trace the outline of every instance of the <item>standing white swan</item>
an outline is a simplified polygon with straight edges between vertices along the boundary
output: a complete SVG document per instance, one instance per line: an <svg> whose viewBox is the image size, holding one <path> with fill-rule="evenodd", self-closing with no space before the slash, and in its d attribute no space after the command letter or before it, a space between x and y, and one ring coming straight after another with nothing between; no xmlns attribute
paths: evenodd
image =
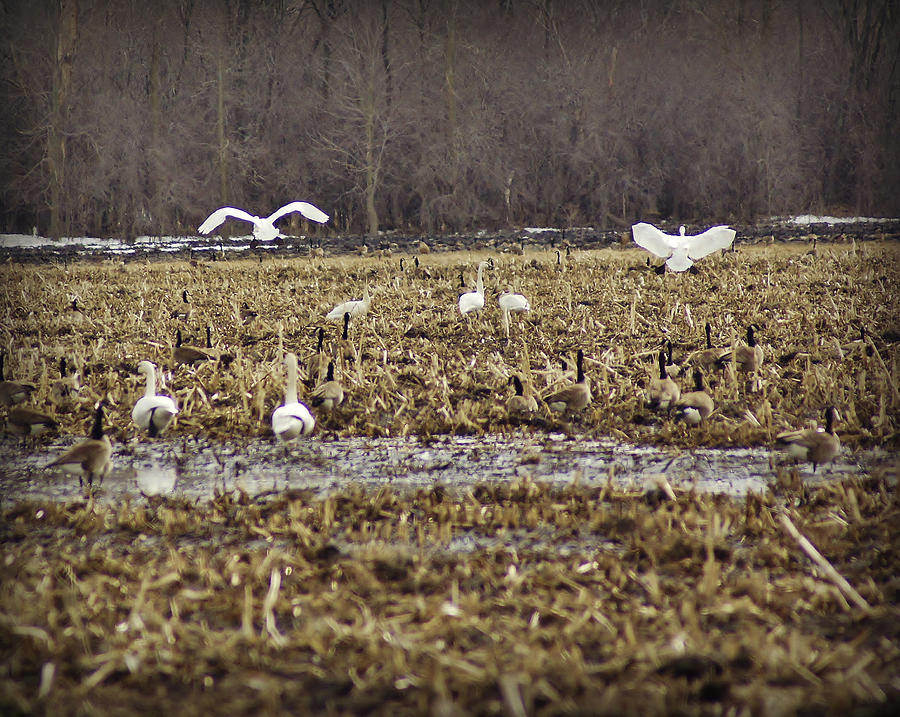
<svg viewBox="0 0 900 717"><path fill-rule="evenodd" d="M146 376L146 386L144 396L137 401L132 412L132 417L134 421L141 429L148 430L150 436L155 437L163 433L167 428L178 411L177 405L171 397L156 394L156 375L155 366L151 361L140 361L137 369L138 373Z"/></svg>
<svg viewBox="0 0 900 717"><path fill-rule="evenodd" d="M199 232L205 235L218 227L229 217L243 220L253 224L253 237L260 241L271 241L280 235L275 222L285 215L295 212L299 212L307 219L320 223L328 222L329 216L310 203L299 201L295 201L283 206L267 217L262 218L251 214L241 209L230 207L224 207L216 210L200 225Z"/></svg>
<svg viewBox="0 0 900 717"><path fill-rule="evenodd" d="M514 312L517 313L522 313L530 311L530 304L527 298L523 294L505 292L499 297L498 302L502 311L502 320L505 333L508 339L510 333L509 320L509 314Z"/></svg>
<svg viewBox="0 0 900 717"><path fill-rule="evenodd" d="M638 245L655 255L666 260L666 265L675 272L685 271L691 267L694 262L717 250L726 248L731 245L736 235L735 231L724 225L715 226L698 235L685 236L685 225L680 226L679 235L668 235L651 224L642 222L632 226L633 239Z"/></svg>
<svg viewBox="0 0 900 717"><path fill-rule="evenodd" d="M458 303L460 313L464 315L484 309L484 294L483 271L487 261L479 261L476 283L476 291L464 293L459 296Z"/></svg>
<svg viewBox="0 0 900 717"><path fill-rule="evenodd" d="M368 285L365 285L364 292L362 300L349 300L335 306L326 316L326 320L335 321L343 321L345 313L349 313L352 318L360 318L368 313L371 303L371 298L369 292Z"/></svg>
<svg viewBox="0 0 900 717"><path fill-rule="evenodd" d="M297 390L297 359L295 354L287 353L284 360L287 370L287 382L285 390L285 402L272 413L272 426L275 434L281 441L289 441L301 435L307 435L312 432L315 426L315 420L307 406L298 401Z"/></svg>

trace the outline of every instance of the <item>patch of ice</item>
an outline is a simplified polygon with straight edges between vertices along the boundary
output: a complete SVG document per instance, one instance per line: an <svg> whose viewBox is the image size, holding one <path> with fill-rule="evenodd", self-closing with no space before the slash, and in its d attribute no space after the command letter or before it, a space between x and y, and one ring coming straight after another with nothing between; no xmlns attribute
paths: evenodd
<svg viewBox="0 0 900 717"><path fill-rule="evenodd" d="M870 217L845 217L821 216L805 214L789 218L788 222L798 225L821 224L827 224L831 225L879 222L887 222L898 221L898 219Z"/></svg>

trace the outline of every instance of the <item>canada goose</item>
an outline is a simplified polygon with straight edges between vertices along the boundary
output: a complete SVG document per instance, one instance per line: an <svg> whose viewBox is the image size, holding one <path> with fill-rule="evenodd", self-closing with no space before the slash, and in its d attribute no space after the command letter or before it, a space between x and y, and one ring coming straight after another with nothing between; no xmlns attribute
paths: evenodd
<svg viewBox="0 0 900 717"><path fill-rule="evenodd" d="M338 344L338 352L343 361L352 362L356 360L358 356L356 348L350 340L349 336L350 312L345 312L344 317L344 322L342 336Z"/></svg>
<svg viewBox="0 0 900 717"><path fill-rule="evenodd" d="M711 325L707 322L705 326L706 344L706 348L696 352L689 357L689 362L693 365L698 366L707 371L711 370L715 367L722 350L715 349L712 344L711 337Z"/></svg>
<svg viewBox="0 0 900 717"><path fill-rule="evenodd" d="M252 308L247 301L242 301L239 312L242 323L246 324L251 322L258 317L258 312L252 309Z"/></svg>
<svg viewBox="0 0 900 717"><path fill-rule="evenodd" d="M705 390L702 371L695 367L693 374L695 390L684 393L676 400L674 405L679 412L679 416L692 425L696 425L708 418L714 409L715 405L712 399Z"/></svg>
<svg viewBox="0 0 900 717"><path fill-rule="evenodd" d="M25 436L36 436L47 430L56 428L58 424L51 416L26 406L15 406L9 412L7 419L7 429L11 432Z"/></svg>
<svg viewBox="0 0 900 717"><path fill-rule="evenodd" d="M685 236L685 225L680 226L678 235L666 234L651 224L642 222L631 226L635 243L658 257L666 259L666 264L672 271L679 272L689 269L693 263L717 250L726 248L731 245L736 235L735 231L724 225L715 226L698 235Z"/></svg>
<svg viewBox="0 0 900 717"><path fill-rule="evenodd" d="M511 378L509 382L514 384L515 394L508 399L506 403L506 408L509 415L514 416L524 414L538 412L538 406L537 402L533 395L525 395L523 385L519 376L514 374Z"/></svg>
<svg viewBox="0 0 900 717"><path fill-rule="evenodd" d="M172 356L175 362L178 363L192 366L203 361L211 360L211 356L199 348L182 344L182 337L181 330L177 328L176 335L176 345L172 352Z"/></svg>
<svg viewBox="0 0 900 717"><path fill-rule="evenodd" d="M367 283L364 288L363 299L346 301L336 306L326 315L326 319L332 321L341 321L347 312L354 318L360 318L366 315L369 310L371 303L371 299Z"/></svg>
<svg viewBox="0 0 900 717"><path fill-rule="evenodd" d="M97 406L91 436L72 447L46 467L59 467L68 472L79 475L79 485L83 485L83 478L87 478L88 484L92 488L94 478L98 477L101 481L110 469L112 449L108 436L104 435L103 428L103 408L106 401L100 401Z"/></svg>
<svg viewBox="0 0 900 717"><path fill-rule="evenodd" d="M0 352L0 403L5 406L9 407L27 400L37 388L32 384L13 381L8 381L4 379L4 354Z"/></svg>
<svg viewBox="0 0 900 717"><path fill-rule="evenodd" d="M289 353L285 355L284 362L287 369L287 378L284 404L277 408L272 415L272 427L276 437L283 441L289 441L301 435L307 435L312 432L315 426L315 420L307 406L297 400L297 359L295 354Z"/></svg>
<svg viewBox="0 0 900 717"><path fill-rule="evenodd" d="M669 410L680 397L681 392L678 386L666 373L665 353L660 350L658 357L659 379L655 378L651 381L648 392L648 396L647 407L656 410Z"/></svg>
<svg viewBox="0 0 900 717"><path fill-rule="evenodd" d="M665 369L667 375L671 378L677 378L681 373L681 366L673 358L673 346L671 340L665 339L664 346L667 355Z"/></svg>
<svg viewBox="0 0 900 717"><path fill-rule="evenodd" d="M193 308L188 298L188 290L182 290L182 303L179 308L171 313L171 317L185 321L190 320L193 314Z"/></svg>
<svg viewBox="0 0 900 717"><path fill-rule="evenodd" d="M589 381L583 371L583 351L579 349L577 355L577 379L575 383L551 394L544 398L545 403L554 411L559 412L580 410L589 405L592 400Z"/></svg>
<svg viewBox="0 0 900 717"><path fill-rule="evenodd" d="M84 322L86 318L85 312L78 306L78 301L77 297L74 297L69 308L68 317L75 323L80 324Z"/></svg>
<svg viewBox="0 0 900 717"><path fill-rule="evenodd" d="M432 278L432 273L427 267L421 266L418 257L414 257L414 262L416 273L419 277L425 280L428 280Z"/></svg>
<svg viewBox="0 0 900 717"><path fill-rule="evenodd" d="M751 324L747 328L747 344L737 344L733 351L730 350L720 353L717 363L719 367L722 367L733 357L738 370L744 373L752 373L756 371L763 362L764 358L763 348L756 343L754 333L755 325Z"/></svg>
<svg viewBox="0 0 900 717"><path fill-rule="evenodd" d="M833 428L836 412L833 406L829 406L825 411L825 428L818 427L808 429L783 432L776 436L776 441L781 444L786 445L788 455L799 460L812 462L814 473L818 465L826 463L834 459L840 451L840 441Z"/></svg>
<svg viewBox="0 0 900 717"><path fill-rule="evenodd" d="M198 230L201 234L208 234L219 226L229 217L253 223L253 237L259 241L271 241L279 236L279 232L274 223L282 217L291 213L298 212L307 219L320 223L328 222L329 216L310 203L299 201L295 201L283 206L267 217L260 217L250 214L244 210L231 207L224 207L216 210L201 224Z"/></svg>
<svg viewBox="0 0 900 717"><path fill-rule="evenodd" d="M487 263L486 261L479 261L476 282L476 290L472 292L467 292L460 295L458 301L459 310L462 315L466 315L484 309L484 294L483 271Z"/></svg>
<svg viewBox="0 0 900 717"><path fill-rule="evenodd" d="M326 381L315 388L311 393L311 402L313 406L322 406L326 409L332 410L342 403L344 399L344 390L340 383L334 379L334 362L329 360Z"/></svg>
<svg viewBox="0 0 900 717"><path fill-rule="evenodd" d="M139 362L137 369L138 373L146 376L146 386L144 396L136 402L132 412L132 417L134 421L141 429L148 430L150 436L155 437L164 432L178 412L177 404L170 396L156 395L156 368L154 364L147 360Z"/></svg>
<svg viewBox="0 0 900 717"><path fill-rule="evenodd" d="M321 380L322 371L327 366L328 358L327 354L323 353L323 346L325 334L324 328L319 327L317 333L317 345L316 352L307 360L307 385L310 385Z"/></svg>
<svg viewBox="0 0 900 717"><path fill-rule="evenodd" d="M60 379L56 380L51 386L49 399L53 404L57 410L65 412L71 410L81 387L77 373L73 373L71 376L67 375L67 365L65 357L61 357L59 363Z"/></svg>

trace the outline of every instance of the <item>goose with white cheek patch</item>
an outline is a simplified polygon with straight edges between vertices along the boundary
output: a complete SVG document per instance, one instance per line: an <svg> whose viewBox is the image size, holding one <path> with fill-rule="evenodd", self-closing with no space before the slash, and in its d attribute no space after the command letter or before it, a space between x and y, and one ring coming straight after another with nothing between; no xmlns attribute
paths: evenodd
<svg viewBox="0 0 900 717"><path fill-rule="evenodd" d="M776 436L776 441L785 447L789 456L798 460L812 462L814 474L817 466L832 461L840 451L841 444L833 425L836 418L836 410L830 405L825 412L825 428L819 427L802 430L789 431L781 433Z"/></svg>
<svg viewBox="0 0 900 717"><path fill-rule="evenodd" d="M655 378L651 381L648 393L647 407L656 410L668 411L680 397L681 393L680 388L666 373L666 360L665 353L660 350L658 357L659 379Z"/></svg>
<svg viewBox="0 0 900 717"><path fill-rule="evenodd" d="M682 393L674 404L679 416L688 423L692 425L697 425L708 418L715 408L714 402L705 389L702 371L695 368L693 375L695 386L693 391Z"/></svg>
<svg viewBox="0 0 900 717"><path fill-rule="evenodd" d="M156 366L149 361L141 361L138 366L138 373L146 377L145 395L135 403L132 413L133 420L142 430L147 430L151 437L159 436L168 428L178 411L177 405L171 397L156 394Z"/></svg>
<svg viewBox="0 0 900 717"><path fill-rule="evenodd" d="M589 405L592 399L589 380L586 376L583 369L583 351L579 349L577 355L577 378L575 383L551 394L544 398L545 403L554 411L558 413L580 411Z"/></svg>
<svg viewBox="0 0 900 717"><path fill-rule="evenodd" d="M79 485L82 486L85 478L92 489L94 479L99 477L100 483L111 467L112 447L108 437L103 432L103 413L105 401L100 401L97 406L91 434L89 438L75 445L46 467L59 467L68 472L79 476Z"/></svg>

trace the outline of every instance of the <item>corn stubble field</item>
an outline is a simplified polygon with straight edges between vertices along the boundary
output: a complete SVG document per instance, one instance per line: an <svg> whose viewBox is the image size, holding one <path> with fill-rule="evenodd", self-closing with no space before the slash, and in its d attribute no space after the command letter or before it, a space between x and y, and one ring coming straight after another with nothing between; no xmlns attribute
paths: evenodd
<svg viewBox="0 0 900 717"><path fill-rule="evenodd" d="M510 483L370 493L348 486L325 497L297 491L257 500L233 491L207 502L152 498L112 506L90 497L65 505L4 502L0 575L0 705L4 713L119 714L146 712L278 714L282 712L484 714L626 713L767 714L888 714L900 704L899 513L896 472L803 485L809 468L774 468L771 491L742 500L685 492L672 501L606 486L551 488L526 478ZM159 442L199 434L234 443L270 434L269 415L283 399L283 352L293 351L307 367L326 311L369 288L374 298L369 315L350 324L348 345L340 341L340 324L328 324L325 351L335 357L348 399L331 414L318 413L313 443L330 435L370 435L555 431L679 447L769 445L780 430L803 427L834 404L844 450L879 447L895 453L898 441L898 249L895 243L756 245L702 260L697 274L655 274L636 250L573 251L560 266L555 253L422 255L417 269L411 259L354 257L141 263L6 264L0 269L6 376L38 384L37 404L47 409L60 356L80 369L84 387L75 402L55 412L62 434L87 435L94 401L106 396L114 441L136 440L129 410L144 388L134 370L146 358L168 371L164 388L182 407L176 423ZM753 322L767 358L756 378L743 377L730 365L707 376L717 411L699 427L688 427L647 411L643 400L661 342L671 339L676 361L705 346L706 321L716 346L727 349ZM514 371L540 396L573 379L574 354L582 348L594 402L577 416L508 417L505 405ZM455 310L461 272L471 289L478 260L489 258L485 315L466 322ZM176 329L199 345L209 324L218 359L191 369L170 362ZM780 522L786 514L858 592L855 597L815 568ZM529 296L532 313L513 318L508 342L501 327L496 295L509 288ZM184 289L191 303L190 318L179 317Z"/></svg>

